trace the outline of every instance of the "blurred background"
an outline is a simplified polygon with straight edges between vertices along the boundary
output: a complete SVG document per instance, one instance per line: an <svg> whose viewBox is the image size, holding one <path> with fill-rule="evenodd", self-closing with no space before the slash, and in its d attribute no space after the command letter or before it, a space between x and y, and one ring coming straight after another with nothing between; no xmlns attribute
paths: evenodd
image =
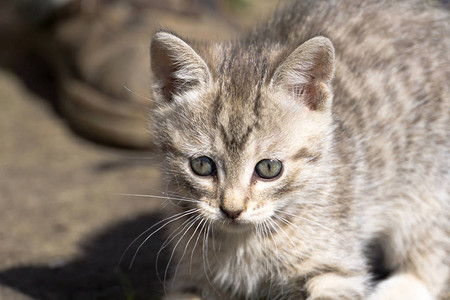
<svg viewBox="0 0 450 300"><path fill-rule="evenodd" d="M153 152L152 137L147 130L151 100L148 47L152 33L159 28L168 28L188 38L203 40L222 40L231 39L268 15L277 6L274 0L0 0L0 299L12 300L19 299L159 299L163 289L155 269L165 270L167 250L162 251L156 267L156 256L164 240L162 235L155 235L142 246L131 268L129 264L143 239L139 239L125 252L126 248L141 233L161 219L160 211L165 202L157 198L129 196L123 194L141 194L159 196L166 188L158 170L159 157Z"/></svg>

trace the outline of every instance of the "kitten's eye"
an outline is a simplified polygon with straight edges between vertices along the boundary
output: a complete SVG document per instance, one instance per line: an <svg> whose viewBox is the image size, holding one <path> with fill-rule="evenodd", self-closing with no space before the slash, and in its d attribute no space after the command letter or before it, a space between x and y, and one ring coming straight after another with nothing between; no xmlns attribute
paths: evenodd
<svg viewBox="0 0 450 300"><path fill-rule="evenodd" d="M216 167L214 161L210 158L205 156L201 156L193 159L190 162L191 169L192 169L194 173L200 176L210 176L215 174L216 172Z"/></svg>
<svg viewBox="0 0 450 300"><path fill-rule="evenodd" d="M255 168L255 170L258 176L264 179L272 179L278 176L281 172L282 168L282 164L280 161L271 159L265 159L258 162L258 163Z"/></svg>

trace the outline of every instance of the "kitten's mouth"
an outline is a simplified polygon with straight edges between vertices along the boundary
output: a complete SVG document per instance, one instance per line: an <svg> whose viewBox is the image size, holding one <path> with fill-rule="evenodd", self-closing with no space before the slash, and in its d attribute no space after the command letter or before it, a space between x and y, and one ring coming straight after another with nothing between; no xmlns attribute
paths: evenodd
<svg viewBox="0 0 450 300"><path fill-rule="evenodd" d="M232 219L233 220L228 220L227 224L231 226L239 226L243 224L242 222L238 220Z"/></svg>
<svg viewBox="0 0 450 300"><path fill-rule="evenodd" d="M217 223L222 230L229 232L242 232L251 230L252 226L251 224L242 220L238 219L226 219Z"/></svg>

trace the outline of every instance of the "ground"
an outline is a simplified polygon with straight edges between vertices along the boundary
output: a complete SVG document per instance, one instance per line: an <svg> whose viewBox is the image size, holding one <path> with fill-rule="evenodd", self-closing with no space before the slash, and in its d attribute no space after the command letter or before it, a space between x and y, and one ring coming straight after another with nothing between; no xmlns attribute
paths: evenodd
<svg viewBox="0 0 450 300"><path fill-rule="evenodd" d="M123 196L119 193L157 194L161 189L161 181L154 154L113 149L95 145L76 136L64 124L64 120L58 118L47 103L26 91L18 79L4 71L0 75L0 95L2 111L0 121L0 212L0 299L151 299L162 287L155 275L154 254L159 248L161 236L156 236L147 242L140 251L132 268L120 276L115 271L123 252L136 236L158 220L162 202L157 199ZM135 250L134 246L126 255L123 264L125 270Z"/></svg>

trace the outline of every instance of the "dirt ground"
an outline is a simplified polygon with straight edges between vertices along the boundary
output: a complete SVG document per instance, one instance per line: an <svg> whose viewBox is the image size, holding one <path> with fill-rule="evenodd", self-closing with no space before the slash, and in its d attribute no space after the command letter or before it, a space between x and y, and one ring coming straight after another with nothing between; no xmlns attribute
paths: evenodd
<svg viewBox="0 0 450 300"><path fill-rule="evenodd" d="M119 264L121 257L134 238L161 219L160 213L164 202L156 198L133 197L121 195L130 193L159 195L165 186L158 170L158 157L151 152L117 149L92 143L76 135L54 111L51 104L26 88L20 78L8 71L0 68L0 300L58 299L159 299L163 293L161 282L158 278L155 263L157 253L164 239L160 232L145 243L138 253L131 269L127 267L143 239L139 240L126 252L120 268ZM261 16L260 11L265 9L251 10L251 16L239 16L245 23ZM164 250L158 264L160 270L164 270L166 263L164 258L168 252Z"/></svg>
<svg viewBox="0 0 450 300"><path fill-rule="evenodd" d="M57 118L47 103L26 91L18 79L4 71L0 75L0 97L1 101L0 138L0 299L154 299L161 286L154 274L154 252L159 249L161 235L153 238L142 248L132 268L120 276L115 271L123 252L134 237L156 222L161 206L159 199L141 198L118 195L120 193L157 194L162 186L154 154L112 149L92 144L78 137L65 127L63 120ZM123 264L125 268L136 248L132 247L128 252Z"/></svg>

